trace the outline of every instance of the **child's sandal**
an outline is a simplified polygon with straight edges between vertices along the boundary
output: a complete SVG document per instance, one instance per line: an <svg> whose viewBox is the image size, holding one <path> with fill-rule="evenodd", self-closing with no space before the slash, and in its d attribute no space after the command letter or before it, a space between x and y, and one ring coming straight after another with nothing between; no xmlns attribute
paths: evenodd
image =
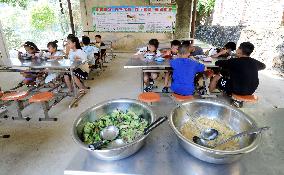
<svg viewBox="0 0 284 175"><path fill-rule="evenodd" d="M85 89L80 89L79 92L81 94L86 94L87 92L87 90Z"/></svg>

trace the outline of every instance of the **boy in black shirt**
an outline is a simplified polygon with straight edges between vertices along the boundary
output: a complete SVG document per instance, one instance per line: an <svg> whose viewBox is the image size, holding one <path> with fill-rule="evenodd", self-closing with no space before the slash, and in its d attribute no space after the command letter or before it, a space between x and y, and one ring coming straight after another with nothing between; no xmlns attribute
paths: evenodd
<svg viewBox="0 0 284 175"><path fill-rule="evenodd" d="M98 67L99 63L104 61L103 58L104 57L106 53L106 49L104 48L102 49L101 47L106 45L103 43L101 37L102 39L101 35L96 35L95 38L95 46L98 48L100 48L100 52L96 53L95 54L96 58L97 58L95 62L95 64L96 66L94 67Z"/></svg>
<svg viewBox="0 0 284 175"><path fill-rule="evenodd" d="M258 73L259 70L265 69L265 64L262 63L250 57L251 52L252 53L254 49L254 45L249 42L242 42L236 52L237 58L226 60L218 60L215 64L223 69L227 69L229 73L229 77L225 78L220 75L216 75L211 81L209 87L209 91L212 92L217 88L224 91L229 95L233 93L239 95L250 95L254 93L257 88L259 84Z"/></svg>

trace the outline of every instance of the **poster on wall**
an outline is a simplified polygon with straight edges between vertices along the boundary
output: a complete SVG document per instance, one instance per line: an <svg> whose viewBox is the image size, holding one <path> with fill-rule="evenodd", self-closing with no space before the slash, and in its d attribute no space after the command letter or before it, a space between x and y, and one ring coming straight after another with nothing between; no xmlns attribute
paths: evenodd
<svg viewBox="0 0 284 175"><path fill-rule="evenodd" d="M111 6L109 7L94 7L92 10L94 30L98 32L147 32L156 33L167 32L172 33L175 25L176 6L172 6L128 6Z"/></svg>
<svg viewBox="0 0 284 175"><path fill-rule="evenodd" d="M175 3L175 0L150 0L150 4L170 4Z"/></svg>

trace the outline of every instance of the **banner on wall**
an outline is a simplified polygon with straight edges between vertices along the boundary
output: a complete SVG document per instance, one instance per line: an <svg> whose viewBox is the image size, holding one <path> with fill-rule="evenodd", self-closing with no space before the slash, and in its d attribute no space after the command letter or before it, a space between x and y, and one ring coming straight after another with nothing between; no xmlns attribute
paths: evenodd
<svg viewBox="0 0 284 175"><path fill-rule="evenodd" d="M154 33L169 32L173 32L175 24L176 8L175 6L142 6L111 6L109 7L94 7L92 10L94 30L98 32L149 32Z"/></svg>
<svg viewBox="0 0 284 175"><path fill-rule="evenodd" d="M176 2L173 0L150 0L150 4L171 4Z"/></svg>

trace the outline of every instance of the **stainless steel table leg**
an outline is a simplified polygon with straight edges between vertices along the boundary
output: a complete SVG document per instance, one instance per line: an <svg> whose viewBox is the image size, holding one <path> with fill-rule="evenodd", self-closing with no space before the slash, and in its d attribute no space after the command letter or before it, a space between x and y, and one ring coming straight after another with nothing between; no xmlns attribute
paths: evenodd
<svg viewBox="0 0 284 175"><path fill-rule="evenodd" d="M209 88L209 84L208 84L206 75L204 73L203 78L203 86L205 87L205 91L206 91L204 95L202 95L203 98L214 97L218 97L215 95L210 93Z"/></svg>
<svg viewBox="0 0 284 175"><path fill-rule="evenodd" d="M28 117L24 118L22 115L22 112L21 112L24 108L23 102L21 101L16 100L15 103L16 103L17 117L12 117L13 120L24 120L28 121L31 119Z"/></svg>
<svg viewBox="0 0 284 175"><path fill-rule="evenodd" d="M43 109L45 118L39 118L39 121L57 121L57 118L50 118L48 114L48 112L50 108L48 102L42 102L41 104Z"/></svg>
<svg viewBox="0 0 284 175"><path fill-rule="evenodd" d="M78 106L77 102L78 100L77 99L78 93L75 83L74 76L76 75L73 75L73 69L70 69L71 78L73 89L73 98L70 104L69 103L69 108L70 108Z"/></svg>

